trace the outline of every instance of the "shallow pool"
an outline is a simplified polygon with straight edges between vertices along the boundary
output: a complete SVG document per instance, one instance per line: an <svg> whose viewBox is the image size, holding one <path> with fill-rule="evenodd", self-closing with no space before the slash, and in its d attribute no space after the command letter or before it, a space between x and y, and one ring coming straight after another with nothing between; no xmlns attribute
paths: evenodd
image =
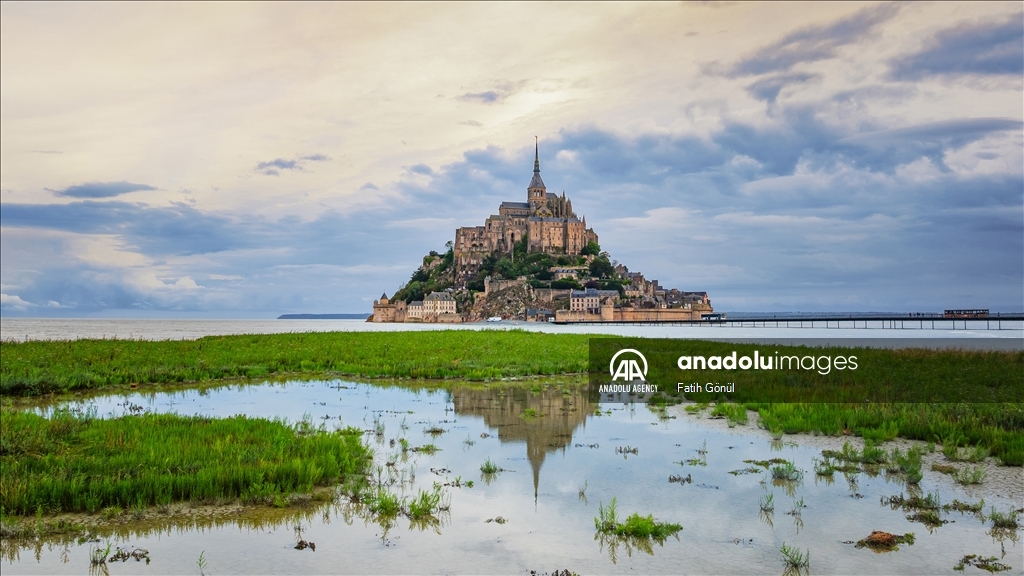
<svg viewBox="0 0 1024 576"><path fill-rule="evenodd" d="M151 562L107 563L109 573L177 574L272 573L432 573L525 574L566 569L580 573L781 573L786 568L779 548L785 543L809 552L811 574L957 574L953 568L964 555L994 556L1022 574L1020 532L994 533L975 514L944 512L947 523L932 529L907 519L907 512L881 504L880 499L909 491L898 478L862 473L817 477L812 469L821 449L770 440L743 427L716 430L678 408L659 413L643 405L592 404L565 382L476 385L452 384L440 389L333 381L303 381L232 386L166 393L100 396L75 407L93 407L101 415L137 410L225 416L240 414L296 420L306 417L329 428L352 425L365 430L364 440L376 450L374 473L406 497L440 482L451 508L426 522L381 522L346 499L297 511L257 508L204 521L176 518L106 531L97 542L27 545L4 540L3 574L83 573L89 569L90 548L110 544L148 549ZM620 518L634 512L683 525L683 531L659 544L596 538L594 518L615 497ZM875 531L916 534L915 543L886 554L851 544ZM763 468L743 460L791 460L804 475L801 481L775 484ZM930 483L927 476L920 487L925 494L938 490L942 502L971 499L957 487ZM437 453L402 451L402 438L413 448L434 444ZM479 468L488 459L505 471L485 476ZM1004 511L1021 504L997 498L986 502ZM771 494L775 513L764 513L758 504ZM315 550L294 548L299 538L316 543Z"/></svg>

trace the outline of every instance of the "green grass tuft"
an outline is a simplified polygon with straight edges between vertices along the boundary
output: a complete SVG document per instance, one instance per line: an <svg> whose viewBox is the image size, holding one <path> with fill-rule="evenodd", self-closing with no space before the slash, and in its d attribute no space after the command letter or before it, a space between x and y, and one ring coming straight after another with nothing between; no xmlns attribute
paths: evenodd
<svg viewBox="0 0 1024 576"><path fill-rule="evenodd" d="M810 556L809 549L805 552L800 551L798 548L789 546L784 542L780 550L787 568L798 570L804 568L809 568L809 562Z"/></svg>
<svg viewBox="0 0 1024 576"><path fill-rule="evenodd" d="M53 512L99 512L120 515L123 511L178 501L213 501L223 499L262 500L340 482L347 476L362 473L370 462L370 450L361 443L361 431L352 429L336 432L312 429L310 425L291 425L281 420L265 420L240 416L222 419L171 414L150 414L101 420L60 411L48 419L31 413L4 410L0 419L0 504L6 514L29 515L41 508Z"/></svg>
<svg viewBox="0 0 1024 576"><path fill-rule="evenodd" d="M680 524L661 522L654 519L653 515L642 516L638 513L634 513L627 517L625 522L618 522L616 506L617 502L614 497L606 509L602 502L599 507L599 516L595 518L595 527L600 534L664 541L667 537L675 534L684 529Z"/></svg>

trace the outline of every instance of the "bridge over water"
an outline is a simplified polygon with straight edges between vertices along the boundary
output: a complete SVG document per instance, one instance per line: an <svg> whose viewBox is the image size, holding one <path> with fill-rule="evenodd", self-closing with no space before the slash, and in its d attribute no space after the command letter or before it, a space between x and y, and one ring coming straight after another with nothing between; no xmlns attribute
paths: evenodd
<svg viewBox="0 0 1024 576"><path fill-rule="evenodd" d="M571 322L571 324L595 325L599 324L636 325L688 326L774 327L778 328L895 329L976 330L1024 330L1024 313L998 313L979 318L950 318L940 314L909 313L905 314L855 314L797 314L753 316L741 316L685 321L593 322Z"/></svg>

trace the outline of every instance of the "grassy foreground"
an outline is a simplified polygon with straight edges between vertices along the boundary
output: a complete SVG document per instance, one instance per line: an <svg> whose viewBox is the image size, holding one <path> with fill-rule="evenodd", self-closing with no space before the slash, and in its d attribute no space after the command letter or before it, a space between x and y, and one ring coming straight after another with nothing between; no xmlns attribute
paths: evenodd
<svg viewBox="0 0 1024 576"><path fill-rule="evenodd" d="M46 342L0 342L0 396L26 396L73 391L127 388L131 385L168 384L238 378L258 378L289 374L436 379L455 378L479 380L504 377L588 372L589 336L518 331L484 331L445 330L428 332L275 334L208 337L193 341L86 340ZM758 411L765 426L778 433L819 432L834 435L851 432L879 442L898 436L940 443L979 446L1009 465L1024 466L1024 404L1017 402L971 402L988 397L994 385L1019 390L1015 383L1024 380L1024 353L997 352L866 350L865 379L849 384L850 398L862 398L858 386L876 386L884 382L936 389L948 386L964 391L964 401L945 402L859 403L754 403L749 399L735 399ZM690 342L694 351L732 349L738 345L709 342Z"/></svg>
<svg viewBox="0 0 1024 576"><path fill-rule="evenodd" d="M204 502L232 499L254 502L278 503L290 492L309 492L316 486L332 484L364 471L370 460L370 452L361 441L361 431L354 429L331 432L315 429L306 421L292 426L282 421L236 417L222 419L170 414L152 414L105 419L59 412L49 419L27 412L5 410L0 419L0 513L19 515L137 509L184 500Z"/></svg>
<svg viewBox="0 0 1024 576"><path fill-rule="evenodd" d="M544 375L585 372L587 368L587 335L559 335L513 331L485 331L449 330L445 331L381 333L353 332L223 336L207 337L192 341L89 340L63 341L0 342L0 395L34 395L127 386L134 384L194 382L234 378L259 378L281 373L331 374L367 377L444 378L486 379L510 376Z"/></svg>

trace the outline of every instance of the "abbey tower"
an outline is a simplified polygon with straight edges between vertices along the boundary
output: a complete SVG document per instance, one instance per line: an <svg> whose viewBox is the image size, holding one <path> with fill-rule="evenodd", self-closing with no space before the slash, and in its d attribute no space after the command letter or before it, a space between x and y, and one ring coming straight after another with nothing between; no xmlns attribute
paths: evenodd
<svg viewBox="0 0 1024 576"><path fill-rule="evenodd" d="M541 252L557 255L578 255L589 242L598 242L597 234L586 226L586 218L580 219L573 211L571 201L563 194L548 193L540 174L539 153L539 144L535 144L535 159L533 176L527 188L527 202L502 202L496 215L491 215L482 226L457 228L453 250L456 269L455 280L456 288L464 288L467 282L474 278L484 258L494 252L512 253L515 244L524 238L528 239L527 252Z"/></svg>

